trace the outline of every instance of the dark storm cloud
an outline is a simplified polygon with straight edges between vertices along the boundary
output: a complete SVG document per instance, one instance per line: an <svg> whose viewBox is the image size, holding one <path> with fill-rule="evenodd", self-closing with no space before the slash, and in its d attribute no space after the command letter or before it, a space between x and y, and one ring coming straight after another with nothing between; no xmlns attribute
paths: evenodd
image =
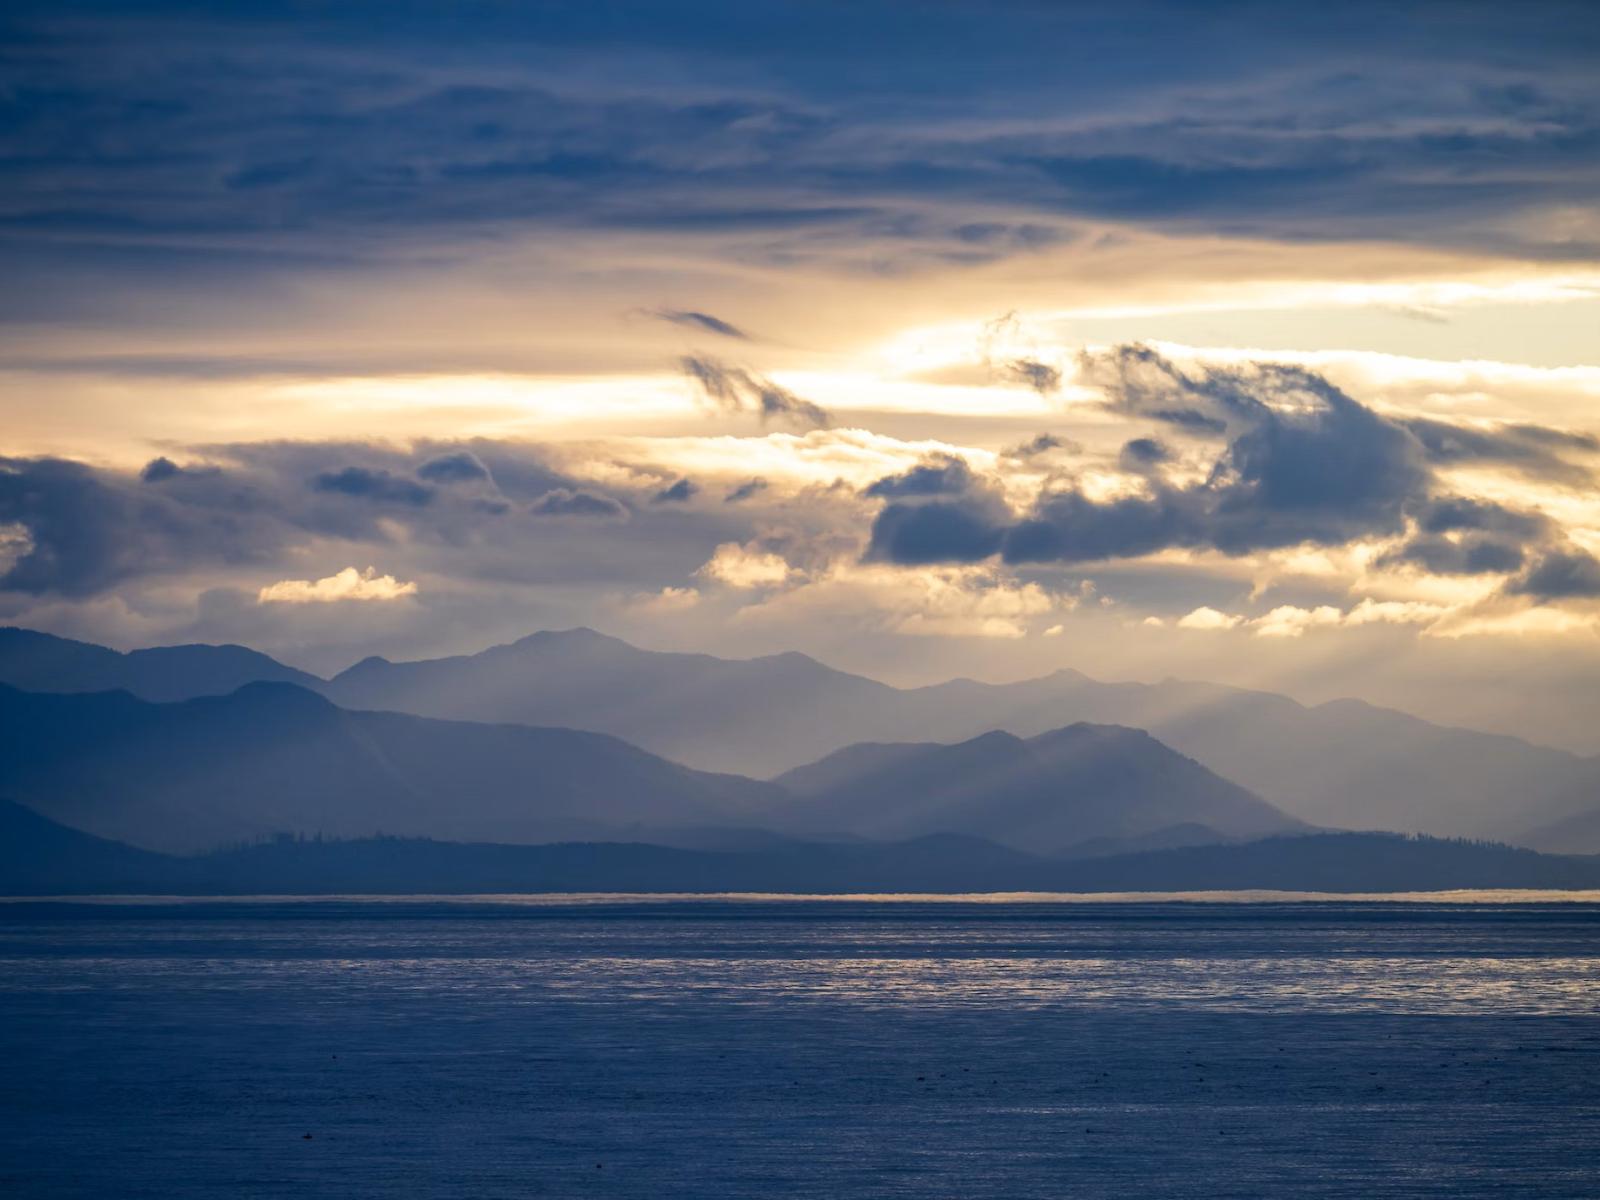
<svg viewBox="0 0 1600 1200"><path fill-rule="evenodd" d="M1477 531L1507 535L1526 540L1552 531L1552 522L1541 514L1511 509L1494 502L1452 496L1430 502L1418 513L1417 524L1420 531L1433 534L1467 531Z"/></svg>
<svg viewBox="0 0 1600 1200"><path fill-rule="evenodd" d="M434 499L435 491L412 480L399 477L385 470L351 466L335 471L321 473L314 478L313 485L317 492L343 495L382 504L396 504L416 506L426 505Z"/></svg>
<svg viewBox="0 0 1600 1200"><path fill-rule="evenodd" d="M1487 463L1504 466L1532 479L1581 486L1593 484L1597 476L1593 467L1571 459L1591 457L1600 452L1600 440L1590 435L1526 424L1503 424L1489 428L1459 425L1428 418L1411 418L1399 422L1419 439L1431 461L1443 465Z"/></svg>
<svg viewBox="0 0 1600 1200"><path fill-rule="evenodd" d="M1529 571L1510 585L1507 590L1512 594L1529 596L1540 600L1600 598L1600 561L1580 549L1552 550L1535 562Z"/></svg>
<svg viewBox="0 0 1600 1200"><path fill-rule="evenodd" d="M43 4L23 0L8 7L0 249L12 269L1 316L100 310L106 278L221 289L242 279L376 264L393 248L460 246L456 232L479 227L565 234L576 228L669 231L715 255L782 266L834 254L869 272L928 261L981 264L1069 239L1080 219L1290 240L1373 238L1578 260L1600 252L1585 235L1519 219L1531 210L1583 209L1600 185L1600 29L1589 4L1411 5L1401 14L1374 4L1281 7L1268 22L1157 0L1111 6L944 4L918 11L911 40L905 6L880 0L816 15L808 5L458 5L349 3L307 13L302 5ZM692 310L669 310L713 334L727 322Z"/></svg>
<svg viewBox="0 0 1600 1200"><path fill-rule="evenodd" d="M1173 454L1165 444L1156 439L1146 437L1133 439L1124 444L1119 455L1120 464L1127 470L1139 471L1170 460Z"/></svg>
<svg viewBox="0 0 1600 1200"><path fill-rule="evenodd" d="M1450 496L1424 503L1414 511L1415 529L1411 539L1377 559L1378 566L1411 566L1439 575L1504 574L1519 570L1528 559L1527 548L1557 541L1561 535L1555 523L1540 513L1514 510L1493 502Z"/></svg>
<svg viewBox="0 0 1600 1200"><path fill-rule="evenodd" d="M1409 564L1436 575L1506 574L1522 567L1526 557L1522 545L1489 536L1470 535L1453 540L1441 537L1421 537L1412 539L1399 549L1379 559L1379 566Z"/></svg>
<svg viewBox="0 0 1600 1200"><path fill-rule="evenodd" d="M183 488L198 480L211 480L221 475L221 467L207 463L193 463L181 465L164 456L159 456L145 464L138 476L142 483L158 486L166 485L172 488Z"/></svg>
<svg viewBox="0 0 1600 1200"><path fill-rule="evenodd" d="M26 537L26 548L0 577L0 591L82 597L103 593L129 578L187 567L199 562L238 563L262 561L283 547L287 538L266 497L257 497L247 485L225 483L219 474L186 480L182 471L159 476L154 486L137 476L111 473L72 460L46 459L0 459L0 523L20 526Z"/></svg>
<svg viewBox="0 0 1600 1200"><path fill-rule="evenodd" d="M619 520L626 520L629 514L627 508L614 498L589 491L561 488L555 489L536 499L530 506L529 511L542 516Z"/></svg>
<svg viewBox="0 0 1600 1200"><path fill-rule="evenodd" d="M489 480L490 474L486 467L473 455L467 452L458 452L433 458L419 466L416 473L419 478L437 484L447 484Z"/></svg>
<svg viewBox="0 0 1600 1200"><path fill-rule="evenodd" d="M928 459L900 474L884 477L870 484L863 492L864 496L877 499L898 499L955 495L966 493L977 486L977 479L966 461L953 455L942 455Z"/></svg>
<svg viewBox="0 0 1600 1200"><path fill-rule="evenodd" d="M698 485L688 478L681 478L670 485L656 492L652 497L652 501L657 504L686 502L694 497L700 490Z"/></svg>
<svg viewBox="0 0 1600 1200"><path fill-rule="evenodd" d="M723 542L748 540L754 532L739 507L649 506L654 489L641 486L624 502L552 468L546 448L529 443L476 440L469 443L423 443L408 451L359 443L287 442L195 447L204 466L183 468L150 482L141 470L121 471L60 459L0 459L0 595L87 598L153 581L208 580L217 568L243 568L253 589L279 578L304 578L308 553L328 570L369 561L403 579L431 569L445 572L457 589L496 589L507 582L618 587L630 591L680 584ZM493 475L472 487L440 488L427 504L372 501L371 494L413 477L427 462L469 453ZM306 481L355 471L356 492L319 490ZM685 499L696 487L683 479L665 491Z"/></svg>
<svg viewBox="0 0 1600 1200"><path fill-rule="evenodd" d="M659 309L651 314L664 321L681 326L737 340L749 340L749 335L734 325L707 313L691 310Z"/></svg>
<svg viewBox="0 0 1600 1200"><path fill-rule="evenodd" d="M872 485L866 495L889 501L875 519L868 554L872 559L912 563L977 561L997 554L1008 563L1073 563L1138 557L1169 548L1210 549L1234 555L1306 544L1336 546L1363 539L1410 536L1386 561L1447 574L1512 572L1558 535L1545 517L1445 494L1433 472L1429 451L1412 430L1367 408L1315 373L1291 365L1261 364L1237 368L1183 368L1146 347L1130 346L1085 361L1086 374L1105 390L1109 407L1131 417L1158 420L1171 411L1193 412L1230 432L1204 480L1174 484L1160 469L1169 452L1154 438L1133 439L1121 449L1122 465L1146 478L1142 492L1111 499L1092 498L1070 480L1049 485L1028 511L1015 516L1000 501L994 484L978 477L958 460L928 464Z"/></svg>
<svg viewBox="0 0 1600 1200"><path fill-rule="evenodd" d="M950 561L971 562L990 557L1000 550L1010 515L994 483L978 475L965 460L953 455L935 455L899 474L880 478L862 491L864 498L888 500L873 522L866 558L872 561L919 565Z"/></svg>
<svg viewBox="0 0 1600 1200"><path fill-rule="evenodd" d="M1179 487L1152 476L1149 495L1095 503L1073 489L1046 494L1008 539L1003 553L1010 561L1075 560L1146 553L1166 546L1210 547L1231 555L1304 543L1341 544L1362 536L1395 534L1404 529L1408 503L1428 493L1430 476L1415 438L1311 372L1268 363L1242 370L1209 369L1187 372L1143 347L1127 347L1105 356L1102 382L1114 407L1133 415L1196 410L1226 424L1233 436L1202 483Z"/></svg>
<svg viewBox="0 0 1600 1200"><path fill-rule="evenodd" d="M140 472L140 479L148 483L157 483L175 477L181 473L181 469L167 457L161 456L148 462Z"/></svg>
<svg viewBox="0 0 1600 1200"><path fill-rule="evenodd" d="M697 384L705 397L723 410L736 413L755 412L763 421L776 420L804 428L826 428L830 423L829 415L820 406L796 396L771 380L740 367L730 366L708 356L683 356L678 362L684 373Z"/></svg>
<svg viewBox="0 0 1600 1200"><path fill-rule="evenodd" d="M997 519L1000 514L982 503L934 501L920 504L892 504L885 508L874 522L867 556L869 560L914 565L948 562L974 562L990 557L1000 549L1004 532Z"/></svg>
<svg viewBox="0 0 1600 1200"><path fill-rule="evenodd" d="M1082 378L1104 390L1109 408L1123 415L1160 422L1198 435L1224 433L1232 425L1256 420L1268 407L1267 402L1309 374L1274 365L1242 371L1212 368L1197 374L1184 369L1147 345L1125 344L1100 353L1083 352L1078 358Z"/></svg>

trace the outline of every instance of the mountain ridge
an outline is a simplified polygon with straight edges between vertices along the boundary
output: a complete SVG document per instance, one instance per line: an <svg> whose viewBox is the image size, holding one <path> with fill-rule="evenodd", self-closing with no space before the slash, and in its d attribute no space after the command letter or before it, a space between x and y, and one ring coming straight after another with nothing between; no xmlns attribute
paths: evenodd
<svg viewBox="0 0 1600 1200"><path fill-rule="evenodd" d="M1024 737L1080 721L1141 727L1167 745L1312 825L1342 828L1387 827L1449 835L1521 840L1570 820L1585 838L1575 849L1600 849L1600 818L1586 825L1586 814L1600 814L1600 761L1512 737L1447 726L1354 699L1308 706L1274 693L1173 679L1158 684L1101 682L1070 668L1006 685L960 679L918 688L898 688L836 669L794 652L745 660L645 650L585 627L564 631L544 631L474 654L396 664L374 655L315 687L347 708L396 710L440 718L572 727L611 733L658 755L702 769L769 777L817 760L854 742L960 741L997 727ZM0 639L0 682L11 679Z"/></svg>
<svg viewBox="0 0 1600 1200"><path fill-rule="evenodd" d="M0 789L66 825L154 850L202 850L232 840L287 830L361 836L379 831L519 841L590 835L631 825L739 825L782 796L771 784L684 768L600 732L431 720L406 714L349 711L297 685L262 681L227 695L156 705L125 692L35 694L0 685L0 722L16 735L0 743Z"/></svg>
<svg viewBox="0 0 1600 1200"><path fill-rule="evenodd" d="M298 896L600 893L943 894L1010 892L1206 892L1268 889L1292 892L1377 893L1476 888L1600 888L1600 857L1553 856L1511 847L1369 833L1311 834L1259 840L1241 845L1178 848L1087 860L1051 861L970 838L943 834L893 844L837 845L794 843L766 850L732 852L677 849L637 842L590 842L525 845L447 842L390 837L343 841L278 838L189 858L153 853L68 829L10 801L0 799L0 895L41 898L103 895L190 896Z"/></svg>
<svg viewBox="0 0 1600 1200"><path fill-rule="evenodd" d="M1306 828L1256 796L1166 746L1144 730L1081 722L1026 738L996 729L959 743L876 743L846 748L814 764L780 776L774 781L799 798L780 815L778 829L899 838L930 827L987 838L1011 847L1051 853L1091 840L1151 837L1181 824L1202 825L1226 839L1286 832Z"/></svg>
<svg viewBox="0 0 1600 1200"><path fill-rule="evenodd" d="M780 784L693 770L649 754L608 734L572 729L467 722L347 709L296 685L264 680L227 695L155 705L126 693L27 693L0 684L0 721L18 734L0 748L0 788L65 824L150 849L191 851L274 832L315 832L347 837L385 832L476 841L539 842L648 833L673 844L749 842L765 834L792 836L796 830L847 840L885 836L885 830L798 819L805 805ZM1000 731L963 746L923 748L928 753L973 757L966 794L935 805L924 790L894 780L872 784L901 817L891 832L900 838L981 832L989 840L1020 848L1036 843L1031 827L1047 825L1060 845L1160 836L1171 827L1213 828L1219 838L1280 831L1296 824L1139 731L1082 728L1024 741ZM1087 738L1104 743L1093 760L1100 777L1045 778L1038 771L1040 757L1059 742ZM1226 802L1254 814L1241 824Z"/></svg>

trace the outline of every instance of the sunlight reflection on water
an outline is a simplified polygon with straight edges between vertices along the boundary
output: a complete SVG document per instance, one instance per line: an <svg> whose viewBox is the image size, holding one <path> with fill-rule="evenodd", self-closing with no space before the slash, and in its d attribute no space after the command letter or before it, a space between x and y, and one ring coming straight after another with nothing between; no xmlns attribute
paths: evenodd
<svg viewBox="0 0 1600 1200"><path fill-rule="evenodd" d="M573 1196L665 1200L736 1196L1111 1200L1115 1197L1467 1197L1600 1195L1593 1131L1600 1120L1600 906L1569 903L1214 903L786 901L587 899L580 904L409 899L103 905L0 905L0 1191L17 1196L428 1200Z"/></svg>

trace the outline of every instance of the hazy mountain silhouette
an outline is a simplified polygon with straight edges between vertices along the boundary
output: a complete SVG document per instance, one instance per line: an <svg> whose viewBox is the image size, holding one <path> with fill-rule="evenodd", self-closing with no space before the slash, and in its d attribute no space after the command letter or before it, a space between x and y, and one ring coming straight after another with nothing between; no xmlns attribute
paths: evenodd
<svg viewBox="0 0 1600 1200"><path fill-rule="evenodd" d="M1557 854L1568 853L1591 853L1600 843L1600 805L1549 825L1533 830L1518 841L1535 849Z"/></svg>
<svg viewBox="0 0 1600 1200"><path fill-rule="evenodd" d="M997 726L1025 736L1073 720L1099 720L1146 729L1159 740L1311 824L1350 828L1387 828L1456 836L1494 836L1520 840L1530 830L1600 804L1600 759L1585 758L1510 737L1439 726L1406 714L1348 699L1307 707L1280 695L1174 680L1156 684L1102 683L1070 670L1007 686L957 681L911 692L912 703L925 709L925 728L937 728L951 713L982 712ZM1569 849L1600 849L1600 842Z"/></svg>
<svg viewBox="0 0 1600 1200"><path fill-rule="evenodd" d="M151 705L126 693L37 694L0 686L0 791L71 827L153 849L192 851L273 832L298 831L353 837L381 832L510 842L651 833L657 826L746 824L783 797L772 784L699 772L666 761L606 735L574 730L439 721L392 713L350 712L293 685L262 683L230 695Z"/></svg>
<svg viewBox="0 0 1600 1200"><path fill-rule="evenodd" d="M774 781L801 798L778 816L779 828L817 833L841 832L882 839L906 838L933 832L952 832L983 837L1011 847L1049 855L1089 840L1145 837L1180 826L1202 826L1222 838L1257 837L1303 827L1266 802L1167 747L1141 730L1081 723L1024 740L1005 732L990 732L959 744L869 744L852 746Z"/></svg>
<svg viewBox="0 0 1600 1200"><path fill-rule="evenodd" d="M542 633L475 655L407 663L368 659L324 685L300 675L342 705L465 720L563 726L612 733L646 750L698 768L768 776L806 764L856 742L959 742L998 728L1026 738L1082 720L1139 728L1303 821L1331 827L1386 827L1453 835L1530 839L1570 818L1595 815L1570 827L1570 850L1600 850L1600 761L1508 737L1439 726L1405 714L1349 700L1308 707L1270 693L1170 680L1155 684L1099 682L1070 669L1006 686L959 680L924 688L898 689L824 666L798 653L743 660L647 651L589 630ZM221 691L240 672L266 678L300 674L238 647L180 647L125 655L24 631L0 631L0 681L56 692L110 686L94 671L126 671L129 663L201 662L205 670L158 673L128 690L169 698Z"/></svg>
<svg viewBox="0 0 1600 1200"><path fill-rule="evenodd" d="M709 769L761 775L822 756L855 739L844 732L894 706L902 694L884 684L836 671L795 652L747 660L726 660L707 655L650 652L587 629L540 633L474 655L404 663L370 657L332 679L325 689L330 698L347 707L390 709L452 719L565 725L608 732L667 757Z"/></svg>
<svg viewBox="0 0 1600 1200"><path fill-rule="evenodd" d="M124 690L149 701L174 701L209 695L224 695L252 682L291 683L310 688L321 688L323 680L281 664L264 654L238 645L185 645L138 650L127 653L15 627L0 627L0 683L28 691L73 693Z"/></svg>
<svg viewBox="0 0 1600 1200"><path fill-rule="evenodd" d="M600 892L948 893L1010 891L1173 891L1275 889L1292 891L1377 892L1482 887L1600 888L1600 859L1544 855L1511 847L1374 834L1324 834L1071 861L1052 861L973 838L942 835L895 843L829 844L781 843L762 850L715 852L633 843L484 844L393 838L323 841L282 838L191 858L151 853L69 830L16 804L0 801L0 895L113 894L261 895Z"/></svg>
<svg viewBox="0 0 1600 1200"><path fill-rule="evenodd" d="M1332 827L1387 827L1461 836L1519 836L1600 804L1600 761L1502 736L1439 726L1408 715L1350 700L1309 707L1274 694L1172 680L1156 684L1104 683L1068 669L1009 686L958 680L930 687L898 689L829 668L797 653L743 661L646 651L588 630L540 634L472 656L401 664L371 658L332 680L327 692L341 703L479 720L554 721L613 733L654 752L699 767L765 776L800 766L855 742L961 741L998 728L1025 738L1083 720L1137 727L1303 821Z"/></svg>

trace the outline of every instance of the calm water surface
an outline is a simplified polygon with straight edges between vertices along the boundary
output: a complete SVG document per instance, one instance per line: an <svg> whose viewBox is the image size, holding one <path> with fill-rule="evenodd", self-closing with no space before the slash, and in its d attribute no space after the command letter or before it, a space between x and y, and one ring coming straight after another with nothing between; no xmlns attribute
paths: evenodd
<svg viewBox="0 0 1600 1200"><path fill-rule="evenodd" d="M701 900L575 904L351 902L148 905L0 904L0 1195L26 1197L599 1197L1600 1196L1600 904L805 903Z"/></svg>

